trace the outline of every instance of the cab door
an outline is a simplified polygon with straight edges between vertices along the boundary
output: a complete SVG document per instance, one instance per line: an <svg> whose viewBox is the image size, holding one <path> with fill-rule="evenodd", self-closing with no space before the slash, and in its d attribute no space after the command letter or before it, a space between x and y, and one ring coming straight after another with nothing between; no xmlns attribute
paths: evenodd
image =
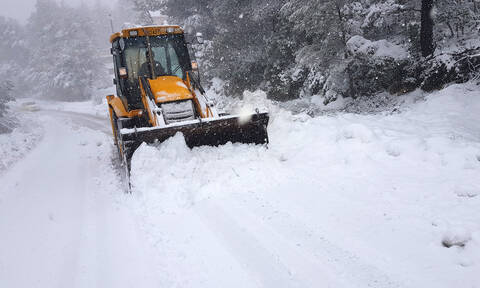
<svg viewBox="0 0 480 288"><path fill-rule="evenodd" d="M122 67L122 49L120 44L120 40L124 40L120 38L120 39L115 40L112 44L112 48L111 53L113 57L114 71L114 75L115 77L113 82L116 87L117 96L121 99L124 105L127 109L128 111L128 103L125 91L125 80L120 77L119 72L119 68Z"/></svg>

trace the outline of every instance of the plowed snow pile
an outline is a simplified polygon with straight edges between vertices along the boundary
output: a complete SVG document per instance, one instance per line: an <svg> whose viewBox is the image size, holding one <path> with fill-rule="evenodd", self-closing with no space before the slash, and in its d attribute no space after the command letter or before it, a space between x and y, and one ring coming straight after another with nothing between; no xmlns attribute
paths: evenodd
<svg viewBox="0 0 480 288"><path fill-rule="evenodd" d="M181 134L156 147L144 145L135 153L132 162L133 199L143 227L159 254L157 268L165 282L165 287L480 287L480 134L480 95L478 86L455 85L406 107L402 113L369 115L341 114L311 118L306 115L293 115L270 104L271 120L269 128L270 142L268 148L250 145L230 144L220 147L187 148Z"/></svg>

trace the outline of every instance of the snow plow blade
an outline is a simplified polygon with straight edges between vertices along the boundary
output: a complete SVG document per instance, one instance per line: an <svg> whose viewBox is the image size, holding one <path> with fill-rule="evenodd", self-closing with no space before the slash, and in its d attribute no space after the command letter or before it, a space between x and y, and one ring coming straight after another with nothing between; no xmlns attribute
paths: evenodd
<svg viewBox="0 0 480 288"><path fill-rule="evenodd" d="M268 144L268 138L267 127L269 119L268 113L257 113L252 115L248 121L241 122L239 116L224 116L213 120L193 121L185 124L179 123L166 127L156 128L122 129L120 135L128 166L135 150L144 142L149 144L156 143L160 143L175 135L176 133L181 132L184 136L187 146L191 148L198 146L217 146L225 144L229 142L236 143Z"/></svg>

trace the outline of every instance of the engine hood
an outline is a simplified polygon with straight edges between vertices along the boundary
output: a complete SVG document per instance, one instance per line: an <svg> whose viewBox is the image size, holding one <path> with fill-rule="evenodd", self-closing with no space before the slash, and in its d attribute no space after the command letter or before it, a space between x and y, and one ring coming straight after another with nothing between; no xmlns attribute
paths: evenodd
<svg viewBox="0 0 480 288"><path fill-rule="evenodd" d="M148 80L150 85L151 90L157 104L168 102L184 100L192 99L193 97L187 86L183 81L183 80L175 76L161 76L156 79L152 80Z"/></svg>

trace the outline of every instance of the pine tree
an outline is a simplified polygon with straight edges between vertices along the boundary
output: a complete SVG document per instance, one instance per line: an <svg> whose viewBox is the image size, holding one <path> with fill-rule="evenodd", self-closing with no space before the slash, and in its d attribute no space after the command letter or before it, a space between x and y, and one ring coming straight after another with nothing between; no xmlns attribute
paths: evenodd
<svg viewBox="0 0 480 288"><path fill-rule="evenodd" d="M421 55L432 55L443 32L449 30L451 35L470 37L478 36L480 26L478 0L358 0L354 1L338 0L251 0L245 1L223 0L163 0L165 13L173 17L177 23L194 26L197 31L207 31L208 39L212 40L212 49L204 55L210 55L208 62L212 68L207 75L216 76L228 81L228 94L239 95L246 89L265 89L270 97L280 100L292 99L300 96L319 95L332 99L342 96L347 97L368 95L387 90L393 93L409 91L419 86L431 70L428 63L420 65ZM409 53L404 59L374 57L380 43L385 44L384 48L392 45ZM356 35L372 44L371 51L358 56L347 49L347 43ZM358 67L370 73L352 73ZM368 75L377 75L372 79L367 79ZM359 87L367 83L371 87Z"/></svg>
<svg viewBox="0 0 480 288"><path fill-rule="evenodd" d="M165 6L165 1L167 0L131 0L133 5L133 9L135 10L137 15L136 20L137 24L144 25L150 25L154 24L153 19L150 13L150 12L155 11L163 10Z"/></svg>
<svg viewBox="0 0 480 288"><path fill-rule="evenodd" d="M433 41L433 29L434 25L432 17L433 0L422 0L421 15L421 24L420 43L422 54L425 57L432 55L435 51L435 47Z"/></svg>
<svg viewBox="0 0 480 288"><path fill-rule="evenodd" d="M0 83L0 118L1 118L5 117L7 109L7 103L11 101L14 101L15 99L13 96L13 90L14 86L12 82L8 80L6 80L2 82L4 83Z"/></svg>
<svg viewBox="0 0 480 288"><path fill-rule="evenodd" d="M94 25L91 18L80 8L72 8L62 4L58 4L54 1L48 0L37 0L36 10L29 19L28 28L31 33L28 39L29 45L32 49L32 59L30 66L29 80L34 84L31 90L41 91L42 97L68 101L85 100L90 98L95 79L100 73L100 65L97 60L97 49L92 40L94 36Z"/></svg>
<svg viewBox="0 0 480 288"><path fill-rule="evenodd" d="M478 33L480 17L480 13L478 10L478 5L477 1L457 0L437 0L435 3L435 19L438 24L439 30L447 30L449 33L441 33L444 31L438 31L442 34L448 34L449 38L464 36L467 33L472 33L470 32Z"/></svg>

